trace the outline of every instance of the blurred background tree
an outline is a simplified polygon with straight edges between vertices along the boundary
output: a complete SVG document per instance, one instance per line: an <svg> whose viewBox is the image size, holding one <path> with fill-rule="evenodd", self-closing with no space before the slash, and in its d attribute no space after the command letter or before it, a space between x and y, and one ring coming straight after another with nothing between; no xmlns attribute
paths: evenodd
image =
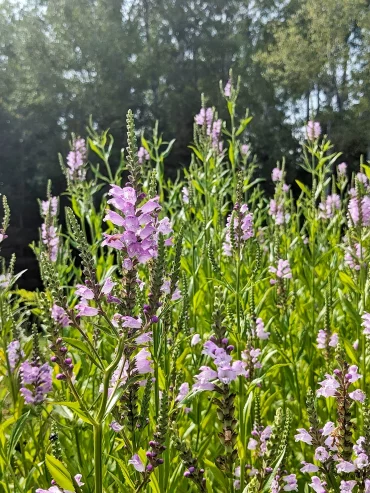
<svg viewBox="0 0 370 493"><path fill-rule="evenodd" d="M57 159L57 152L67 153L69 132L83 135L90 114L96 126L102 129L109 127L118 150L125 145L125 112L132 107L140 130L149 130L157 119L166 139L176 138L176 143L167 163L167 174L174 176L178 169L188 164L188 144L191 140L193 119L200 106L200 93L204 92L210 105L220 106L219 80L227 81L229 67L242 76L239 109L248 107L254 119L250 127L249 142L261 165L261 175L267 179L276 161L286 154L290 181L294 180L299 152L298 142L303 124L309 117L318 119L347 162L354 165L361 155L370 154L370 49L370 13L368 0L163 0L2 0L0 11L0 191L8 196L13 215L12 221L13 231L7 243L9 250L17 250L19 268L28 267L32 254L26 245L37 236L39 220L36 198L44 196L47 178L53 179L54 193L62 192L65 184Z"/></svg>

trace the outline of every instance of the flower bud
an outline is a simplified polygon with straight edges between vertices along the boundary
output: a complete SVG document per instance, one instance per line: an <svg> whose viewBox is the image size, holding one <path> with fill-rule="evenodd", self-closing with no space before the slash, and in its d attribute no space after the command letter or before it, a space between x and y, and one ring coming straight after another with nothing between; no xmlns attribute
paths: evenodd
<svg viewBox="0 0 370 493"><path fill-rule="evenodd" d="M66 375L60 373L56 375L56 379L59 380L66 380Z"/></svg>
<svg viewBox="0 0 370 493"><path fill-rule="evenodd" d="M152 323L158 323L159 319L156 315L152 316L151 319Z"/></svg>
<svg viewBox="0 0 370 493"><path fill-rule="evenodd" d="M49 359L53 362L57 362L58 360L59 359L55 356L53 356Z"/></svg>
<svg viewBox="0 0 370 493"><path fill-rule="evenodd" d="M66 357L65 362L67 365L72 363L72 359L71 358L67 358Z"/></svg>

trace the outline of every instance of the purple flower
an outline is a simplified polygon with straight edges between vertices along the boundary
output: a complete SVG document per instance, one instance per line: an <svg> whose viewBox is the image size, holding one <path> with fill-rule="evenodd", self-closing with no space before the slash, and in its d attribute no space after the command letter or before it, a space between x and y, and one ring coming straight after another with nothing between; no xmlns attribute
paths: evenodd
<svg viewBox="0 0 370 493"><path fill-rule="evenodd" d="M281 279L288 279L292 278L292 273L290 267L289 261L287 260L280 259L279 258L277 267L273 266L269 266L269 272L275 274L276 278ZM273 278L270 282L272 285L276 282Z"/></svg>
<svg viewBox="0 0 370 493"><path fill-rule="evenodd" d="M266 332L263 320L261 318L257 318L256 323L256 335L259 339L264 340L265 340L269 338L270 332Z"/></svg>
<svg viewBox="0 0 370 493"><path fill-rule="evenodd" d="M134 454L130 460L129 459L128 464L133 466L137 472L143 472L145 471L145 467L140 458L138 455L139 454Z"/></svg>
<svg viewBox="0 0 370 493"><path fill-rule="evenodd" d="M57 229L52 225L46 225L44 222L41 227L41 236L42 242L47 248L49 259L54 263L57 259L59 242L59 238L57 233Z"/></svg>
<svg viewBox="0 0 370 493"><path fill-rule="evenodd" d="M334 431L335 427L334 423L330 421L324 425L324 427L322 433L323 436L328 436Z"/></svg>
<svg viewBox="0 0 370 493"><path fill-rule="evenodd" d="M54 196L49 199L45 201L41 201L41 208L43 216L47 216L50 215L50 217L54 217L57 215L58 207L58 198Z"/></svg>
<svg viewBox="0 0 370 493"><path fill-rule="evenodd" d="M352 269L359 271L362 267L366 265L363 261L364 255L364 251L359 243L355 243L354 245L347 245L346 247L344 259L346 264Z"/></svg>
<svg viewBox="0 0 370 493"><path fill-rule="evenodd" d="M80 486L80 487L84 485L84 484L86 484L81 481L82 479L82 474L76 474L74 477L75 480L78 486Z"/></svg>
<svg viewBox="0 0 370 493"><path fill-rule="evenodd" d="M140 318L136 318L129 316L123 316L122 318L123 322L122 323L122 327L128 328L139 329L142 327L142 321Z"/></svg>
<svg viewBox="0 0 370 493"><path fill-rule="evenodd" d="M329 219L333 218L336 211L339 210L341 206L340 197L338 194L331 194L333 195L328 195L324 201L319 204L319 217L323 219Z"/></svg>
<svg viewBox="0 0 370 493"><path fill-rule="evenodd" d="M223 251L226 256L232 256L231 231L231 222L233 219L233 226L236 238L236 242L239 247L241 247L241 241L246 241L254 236L253 225L253 215L248 210L247 204L243 204L240 208L240 226L239 223L239 219L238 215L234 215L230 214L227 219L225 241L223 245Z"/></svg>
<svg viewBox="0 0 370 493"><path fill-rule="evenodd" d="M354 463L358 470L359 469L363 469L369 465L369 463L368 456L364 453L360 453L356 459L355 458Z"/></svg>
<svg viewBox="0 0 370 493"><path fill-rule="evenodd" d="M152 332L147 332L138 336L135 340L135 342L137 345L144 344L151 342L152 342Z"/></svg>
<svg viewBox="0 0 370 493"><path fill-rule="evenodd" d="M343 460L342 460L336 465L336 469L338 473L347 472L345 473L354 472L355 470L355 466L353 463Z"/></svg>
<svg viewBox="0 0 370 493"><path fill-rule="evenodd" d="M183 187L182 190L182 199L185 204L188 204L189 202L189 189L187 187Z"/></svg>
<svg viewBox="0 0 370 493"><path fill-rule="evenodd" d="M357 369L358 371L358 367L355 365L353 365L348 368L348 372L346 376L347 380L351 382L352 383L356 382L358 379L362 378L362 375L358 374Z"/></svg>
<svg viewBox="0 0 370 493"><path fill-rule="evenodd" d="M365 489L364 493L370 493L370 479L365 479Z"/></svg>
<svg viewBox="0 0 370 493"><path fill-rule="evenodd" d="M194 334L192 337L191 342L191 346L195 346L196 345L200 342L201 342L201 338L199 334Z"/></svg>
<svg viewBox="0 0 370 493"><path fill-rule="evenodd" d="M224 93L225 97L229 98L231 95L231 89L232 87L231 80L228 80L228 81L225 86L224 89Z"/></svg>
<svg viewBox="0 0 370 493"><path fill-rule="evenodd" d="M370 335L370 313L365 312L362 316L362 327L364 328L363 333L365 335Z"/></svg>
<svg viewBox="0 0 370 493"><path fill-rule="evenodd" d="M347 168L347 164L344 162L340 163L337 167L338 173L340 175L345 175L346 173Z"/></svg>
<svg viewBox="0 0 370 493"><path fill-rule="evenodd" d="M78 296L85 299L85 300L89 300L94 299L94 292L89 288L84 285L78 284L76 285L77 289L75 293Z"/></svg>
<svg viewBox="0 0 370 493"><path fill-rule="evenodd" d="M350 393L349 392L349 397L353 400L363 403L365 401L366 395L362 390L358 389L354 391Z"/></svg>
<svg viewBox="0 0 370 493"><path fill-rule="evenodd" d="M65 310L61 307L55 304L54 304L51 311L51 316L55 322L63 327L63 328L69 326L71 322Z"/></svg>
<svg viewBox="0 0 370 493"><path fill-rule="evenodd" d="M326 493L326 490L324 486L326 486L326 483L322 482L319 477L315 476L314 475L311 479L311 484L308 485L317 493Z"/></svg>
<svg viewBox="0 0 370 493"><path fill-rule="evenodd" d="M22 387L20 392L24 398L26 403L35 405L40 404L44 401L46 394L52 390L52 370L48 363L45 363L41 366L26 361L21 364L20 371Z"/></svg>
<svg viewBox="0 0 370 493"><path fill-rule="evenodd" d="M81 138L76 138L72 143L72 148L67 157L68 172L71 179L82 180L85 178L86 174L83 168L87 158L87 152L85 140Z"/></svg>
<svg viewBox="0 0 370 493"><path fill-rule="evenodd" d="M135 358L136 368L139 374L153 373L153 369L151 365L152 364L150 352L145 348L144 348L139 351Z"/></svg>
<svg viewBox="0 0 370 493"><path fill-rule="evenodd" d="M357 482L354 480L347 481L343 480L342 480L340 484L340 492L343 493L347 493L352 492L353 488L356 486Z"/></svg>
<svg viewBox="0 0 370 493"><path fill-rule="evenodd" d="M286 483L284 487L283 488L284 491L298 491L298 487L296 475L295 474L291 474L289 475L283 476L283 481Z"/></svg>
<svg viewBox="0 0 370 493"><path fill-rule="evenodd" d="M115 281L114 283L110 277L106 279L103 286L101 290L101 293L106 295L110 294L113 288L116 284Z"/></svg>
<svg viewBox="0 0 370 493"><path fill-rule="evenodd" d="M319 383L322 387L316 391L317 396L331 397L336 395L337 390L340 385L338 381L332 376L328 374L326 374L326 379Z"/></svg>
<svg viewBox="0 0 370 493"><path fill-rule="evenodd" d="M80 302L74 307L78 310L77 316L79 317L84 316L94 316L98 315L99 311L99 309L94 307L90 307L88 304L87 300L83 297Z"/></svg>
<svg viewBox="0 0 370 493"><path fill-rule="evenodd" d="M272 171L272 180L273 182L277 182L281 181L283 176L283 172L282 170L278 168L274 168Z"/></svg>
<svg viewBox="0 0 370 493"><path fill-rule="evenodd" d="M248 443L247 448L250 450L256 450L258 446L258 441L256 439L252 438L250 438Z"/></svg>
<svg viewBox="0 0 370 493"><path fill-rule="evenodd" d="M297 441L301 441L303 442L311 445L312 443L312 438L311 436L305 429L301 428L296 430L299 432L299 433L294 436L296 443Z"/></svg>
<svg viewBox="0 0 370 493"><path fill-rule="evenodd" d="M303 467L299 470L304 473L308 473L317 472L319 469L319 467L311 463L303 462L302 461Z"/></svg>
<svg viewBox="0 0 370 493"><path fill-rule="evenodd" d="M248 154L250 147L248 144L244 144L240 146L241 153L244 157L245 156Z"/></svg>
<svg viewBox="0 0 370 493"><path fill-rule="evenodd" d="M110 426L110 428L114 431L118 433L119 432L123 429L123 425L122 427L117 421L112 421L109 426Z"/></svg>
<svg viewBox="0 0 370 493"><path fill-rule="evenodd" d="M329 458L329 454L325 447L320 446L315 449L315 453L314 455L316 460L321 461L319 462L324 462Z"/></svg>
<svg viewBox="0 0 370 493"><path fill-rule="evenodd" d="M150 156L148 151L147 150L147 149L142 146L141 146L138 151L138 160L139 164L143 164L145 162L143 161L148 161L150 160Z"/></svg>
<svg viewBox="0 0 370 493"><path fill-rule="evenodd" d="M321 134L321 126L319 122L312 121L308 121L306 128L306 130L307 138L312 141L313 140L317 139Z"/></svg>
<svg viewBox="0 0 370 493"><path fill-rule="evenodd" d="M25 355L18 340L13 340L8 344L6 352L7 352L9 364L11 372L15 372L14 371L20 361Z"/></svg>
<svg viewBox="0 0 370 493"><path fill-rule="evenodd" d="M189 384L186 382L180 385L179 392L175 400L179 402L180 402L186 397L189 392Z"/></svg>

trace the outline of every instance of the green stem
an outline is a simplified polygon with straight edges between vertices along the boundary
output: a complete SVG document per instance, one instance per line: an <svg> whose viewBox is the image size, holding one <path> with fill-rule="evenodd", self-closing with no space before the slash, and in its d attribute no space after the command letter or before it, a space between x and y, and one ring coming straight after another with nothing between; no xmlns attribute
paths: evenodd
<svg viewBox="0 0 370 493"><path fill-rule="evenodd" d="M95 493L103 493L103 482L102 459L102 423L96 423L94 426L94 457L95 479Z"/></svg>

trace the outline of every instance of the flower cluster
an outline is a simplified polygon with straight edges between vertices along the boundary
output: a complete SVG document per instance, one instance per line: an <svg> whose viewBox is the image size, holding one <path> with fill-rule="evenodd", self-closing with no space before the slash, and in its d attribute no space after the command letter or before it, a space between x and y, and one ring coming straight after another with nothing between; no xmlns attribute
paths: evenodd
<svg viewBox="0 0 370 493"><path fill-rule="evenodd" d="M78 138L73 140L71 149L67 156L68 174L71 179L81 181L85 179L86 174L86 170L84 169L84 165L87 159L87 154L86 143L83 138Z"/></svg>
<svg viewBox="0 0 370 493"><path fill-rule="evenodd" d="M307 124L306 129L307 138L312 141L318 138L321 134L321 126L319 122L314 121L310 120Z"/></svg>
<svg viewBox="0 0 370 493"><path fill-rule="evenodd" d="M232 256L233 240L231 235L234 235L236 248L241 248L242 242L247 240L254 236L253 225L253 215L249 211L247 204L243 204L240 208L237 204L235 207L236 213L230 214L227 219L225 242L223 244L223 251L226 256Z"/></svg>
<svg viewBox="0 0 370 493"><path fill-rule="evenodd" d="M145 147L141 146L138 151L138 160L139 164L143 164L145 161L149 161L150 160L150 156L149 153Z"/></svg>
<svg viewBox="0 0 370 493"><path fill-rule="evenodd" d="M324 330L319 330L317 338L317 347L320 349L327 349L328 346L331 347L335 348L338 344L339 338L337 333L330 334L328 331Z"/></svg>
<svg viewBox="0 0 370 493"><path fill-rule="evenodd" d="M7 351L9 365L11 372L14 372L21 359L25 356L20 344L20 340L13 340L8 344Z"/></svg>
<svg viewBox="0 0 370 493"><path fill-rule="evenodd" d="M330 219L334 217L336 211L339 210L341 206L340 197L338 194L331 194L333 195L328 195L325 200L322 201L319 205L319 218L326 219Z"/></svg>
<svg viewBox="0 0 370 493"><path fill-rule="evenodd" d="M284 210L284 206L283 202L279 199L279 200L275 199L271 199L270 201L269 208L269 214L274 220L276 224L277 225L281 225L285 223L288 223L290 218L290 213Z"/></svg>
<svg viewBox="0 0 370 493"><path fill-rule="evenodd" d="M358 271L365 266L364 257L365 251L358 242L354 244L350 244L345 246L345 251L344 260L346 264L352 269Z"/></svg>
<svg viewBox="0 0 370 493"><path fill-rule="evenodd" d="M210 108L201 108L200 112L195 116L195 123L201 126L205 126L206 130L206 134L211 138L212 144L215 149L222 150L222 141L220 141L222 121L221 119L215 119L215 117L213 109L209 107Z"/></svg>
<svg viewBox="0 0 370 493"><path fill-rule="evenodd" d="M41 404L45 399L46 394L52 390L52 368L46 363L40 366L36 363L31 363L28 361L24 361L21 365L20 369L21 381L22 386L20 392L24 398L26 403L34 405Z"/></svg>
<svg viewBox="0 0 370 493"><path fill-rule="evenodd" d="M278 473L274 478L271 484L271 493L278 493L281 491L298 491L298 486L297 479L295 474L286 475L281 477Z"/></svg>
<svg viewBox="0 0 370 493"><path fill-rule="evenodd" d="M168 217L158 221L158 212L162 209L158 202L158 197L148 200L139 207L137 207L137 203L143 199L143 196L137 196L136 191L131 187L126 187L122 188L116 185L112 185L109 194L112 198L107 202L116 208L118 212L108 210L104 220L112 222L116 226L123 228L124 232L111 235L105 233L102 245L106 245L118 250L125 252L127 256L124 261L124 266L126 270L131 270L135 262L144 264L152 258L157 256L158 233L165 235L171 234L172 230ZM165 243L170 246L172 243L169 238Z"/></svg>
<svg viewBox="0 0 370 493"><path fill-rule="evenodd" d="M250 450L256 451L259 456L264 456L267 450L267 443L271 436L272 430L270 426L262 427L264 426L255 426L252 432L252 436L249 440L247 447Z"/></svg>
<svg viewBox="0 0 370 493"><path fill-rule="evenodd" d="M247 377L248 375L245 369L246 365L243 361L238 360L234 361L232 359L231 353L234 349L234 346L228 344L228 340L225 336L220 343L213 335L203 346L202 354L209 356L212 360L217 369L215 370L207 366L200 367L200 373L194 377L198 380L193 386L194 390L215 390L217 380L226 385L230 384L233 381L240 375Z"/></svg>
<svg viewBox="0 0 370 493"><path fill-rule="evenodd" d="M286 279L290 279L292 278L292 274L289 262L288 260L279 259L277 265L277 267L273 266L269 266L269 272L275 275L275 278L274 278L270 280L270 284L275 284L279 280Z"/></svg>

